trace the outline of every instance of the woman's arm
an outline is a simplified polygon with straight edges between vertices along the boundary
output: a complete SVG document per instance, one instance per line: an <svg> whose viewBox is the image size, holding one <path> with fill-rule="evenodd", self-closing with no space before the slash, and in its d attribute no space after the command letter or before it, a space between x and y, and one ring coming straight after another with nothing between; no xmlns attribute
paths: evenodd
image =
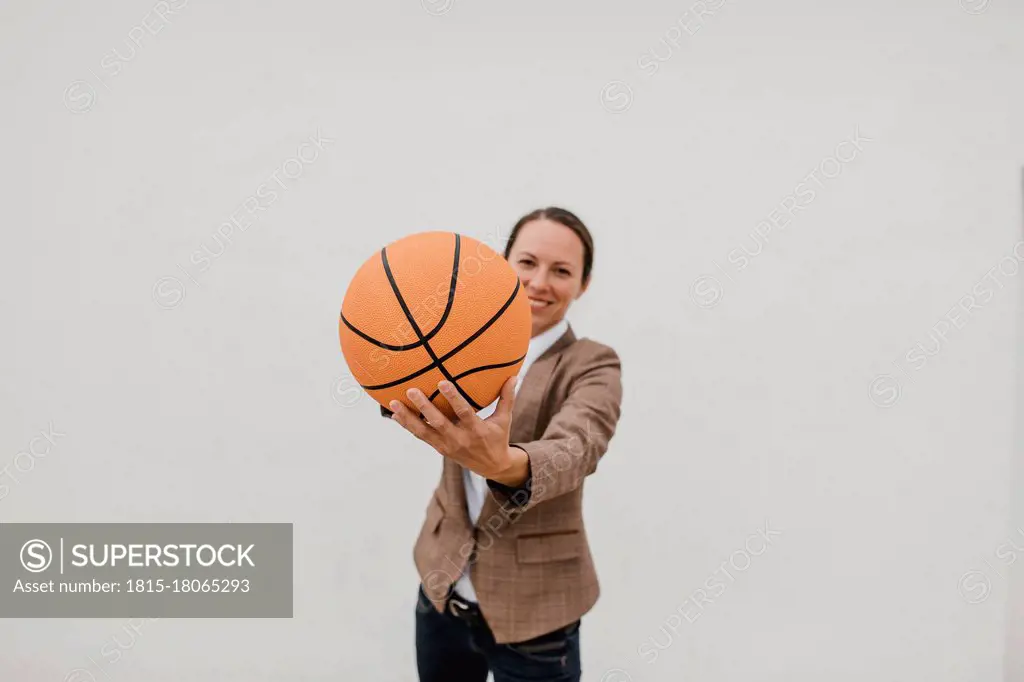
<svg viewBox="0 0 1024 682"><path fill-rule="evenodd" d="M509 436L517 378L512 377L503 385L495 411L486 419L481 419L450 383L442 380L438 386L458 417L453 423L417 388L406 392L419 414L395 399L390 404L394 421L443 455L486 478L500 504L509 502L521 512L541 502L569 492L579 487L585 477L595 470L613 435L619 418L622 393L620 360L613 349L596 344L589 344L590 352L576 363L568 394L538 441L510 443Z"/></svg>
<svg viewBox="0 0 1024 682"><path fill-rule="evenodd" d="M539 503L572 491L579 487L585 477L595 471L599 460L604 454L615 431L621 412L622 389L620 360L614 350L605 346L596 346L591 354L582 360L578 375L571 383L568 396L550 422L539 440L509 444L527 453L529 473L526 483L518 488L490 484L500 502L510 501L522 512Z"/></svg>

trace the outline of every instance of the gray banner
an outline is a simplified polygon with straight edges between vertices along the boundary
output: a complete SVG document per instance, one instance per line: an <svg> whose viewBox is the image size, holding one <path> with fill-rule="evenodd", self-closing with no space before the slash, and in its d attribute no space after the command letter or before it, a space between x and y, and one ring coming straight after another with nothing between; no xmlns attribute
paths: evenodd
<svg viewBox="0 0 1024 682"><path fill-rule="evenodd" d="M290 618L293 614L293 524L268 523L70 524L0 524L0 618L88 617L163 618Z"/></svg>

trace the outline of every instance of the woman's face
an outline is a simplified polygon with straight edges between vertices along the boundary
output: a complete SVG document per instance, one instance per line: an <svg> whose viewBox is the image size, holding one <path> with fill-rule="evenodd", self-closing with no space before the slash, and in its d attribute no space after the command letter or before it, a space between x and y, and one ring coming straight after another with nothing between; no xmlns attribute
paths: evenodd
<svg viewBox="0 0 1024 682"><path fill-rule="evenodd" d="M507 259L518 274L530 301L532 316L532 336L536 336L552 327L563 319L571 303L588 288L581 280L583 270L584 254L583 243L574 231L559 223L546 219L538 219L525 224L520 228Z"/></svg>

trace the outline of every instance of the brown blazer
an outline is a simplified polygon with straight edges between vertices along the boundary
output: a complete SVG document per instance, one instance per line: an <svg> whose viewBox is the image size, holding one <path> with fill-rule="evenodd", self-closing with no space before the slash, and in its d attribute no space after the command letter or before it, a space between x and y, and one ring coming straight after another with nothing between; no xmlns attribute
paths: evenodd
<svg viewBox="0 0 1024 682"><path fill-rule="evenodd" d="M592 608L600 592L582 517L582 490L585 477L594 472L616 429L622 396L620 360L613 349L588 339L577 340L571 327L529 367L515 400L509 440L529 454L532 492L518 491L511 495L492 489L475 526L470 523L460 465L444 457L441 480L426 508L426 517L412 553L424 590L439 611L467 564L481 610L498 644L524 641L573 623Z"/></svg>

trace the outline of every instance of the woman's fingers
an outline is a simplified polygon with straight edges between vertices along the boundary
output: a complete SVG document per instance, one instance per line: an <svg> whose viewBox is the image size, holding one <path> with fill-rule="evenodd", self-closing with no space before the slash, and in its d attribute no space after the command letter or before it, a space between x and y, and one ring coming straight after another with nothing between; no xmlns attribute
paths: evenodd
<svg viewBox="0 0 1024 682"><path fill-rule="evenodd" d="M518 380L518 376L512 376L504 383L500 392L498 405L497 405L493 416L510 419L513 411L515 398L515 391Z"/></svg>
<svg viewBox="0 0 1024 682"><path fill-rule="evenodd" d="M412 388L407 391L407 395L426 420L427 425L443 435L451 428L451 424L447 417L417 388Z"/></svg>
<svg viewBox="0 0 1024 682"><path fill-rule="evenodd" d="M439 436L428 424L421 420L419 415L410 410L400 401L394 400L388 405L392 412L392 419L413 435L436 448L439 443Z"/></svg>
<svg viewBox="0 0 1024 682"><path fill-rule="evenodd" d="M450 382L445 381L441 381L438 385L439 390L449 403L459 420L460 424L467 427L471 426L473 418L477 418L476 413L463 397Z"/></svg>

